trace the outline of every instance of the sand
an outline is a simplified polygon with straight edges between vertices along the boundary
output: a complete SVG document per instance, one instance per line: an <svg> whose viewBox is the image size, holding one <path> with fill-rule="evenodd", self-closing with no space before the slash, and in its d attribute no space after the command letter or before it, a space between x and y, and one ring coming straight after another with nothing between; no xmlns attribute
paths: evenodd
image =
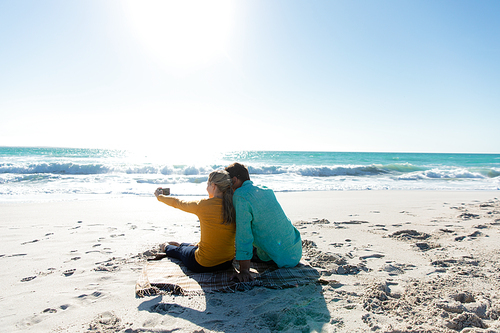
<svg viewBox="0 0 500 333"><path fill-rule="evenodd" d="M216 293L199 296L168 295L136 298L134 288L146 259L144 253L166 240L195 241L200 237L196 217L176 210L160 203L154 198L115 198L107 200L69 200L65 202L0 204L0 254L2 290L0 294L0 327L6 332L276 332L500 332L500 209L499 192L352 191L348 192L322 192L278 193L278 200L301 233L304 244L303 261L315 267L321 274L320 283L282 290L274 290L258 287L246 292Z"/></svg>

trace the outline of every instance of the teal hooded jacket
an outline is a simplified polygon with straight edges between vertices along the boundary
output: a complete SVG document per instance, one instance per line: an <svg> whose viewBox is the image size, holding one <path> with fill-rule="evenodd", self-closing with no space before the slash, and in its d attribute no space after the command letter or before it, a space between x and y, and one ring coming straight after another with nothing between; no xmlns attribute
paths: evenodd
<svg viewBox="0 0 500 333"><path fill-rule="evenodd" d="M280 267L295 267L299 262L302 255L302 245L300 233L293 225L285 214L274 193L270 188L256 186L249 180L244 182L242 186L235 191L233 198L233 202L236 213L236 236L235 240L236 252L236 260L250 260L253 255L253 247L257 248L257 254L260 259L264 261L272 260Z"/></svg>

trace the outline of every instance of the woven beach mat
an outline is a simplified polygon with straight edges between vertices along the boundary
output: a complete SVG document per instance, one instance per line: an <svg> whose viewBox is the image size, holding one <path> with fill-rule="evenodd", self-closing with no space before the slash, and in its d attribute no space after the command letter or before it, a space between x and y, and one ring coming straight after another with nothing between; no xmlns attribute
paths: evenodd
<svg viewBox="0 0 500 333"><path fill-rule="evenodd" d="M183 265L181 261L171 258L165 258L158 261L148 261L145 265L139 278L136 284L136 296L141 297L162 294L195 295L201 295L206 293L219 292L230 292L250 290L254 287L259 286L275 289L294 287L307 284L314 283L318 280L320 275L318 271L310 266L300 262L296 267L290 268L278 268L275 264L257 263L252 262L250 271L256 280L249 282L239 282L231 280L231 276L236 272L234 267L227 270L205 273L195 273L189 270ZM233 266L238 265L234 261Z"/></svg>

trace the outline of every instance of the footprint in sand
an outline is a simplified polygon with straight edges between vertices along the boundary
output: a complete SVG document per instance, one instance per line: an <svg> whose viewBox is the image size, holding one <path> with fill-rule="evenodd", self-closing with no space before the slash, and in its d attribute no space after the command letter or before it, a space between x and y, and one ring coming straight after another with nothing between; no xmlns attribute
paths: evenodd
<svg viewBox="0 0 500 333"><path fill-rule="evenodd" d="M473 228L480 229L486 229L489 227L486 225L476 225L474 226L473 227Z"/></svg>
<svg viewBox="0 0 500 333"><path fill-rule="evenodd" d="M489 236L485 235L479 231L475 231L475 232L466 236L461 236L455 237L454 241L462 241L467 237L474 239L478 237L483 236L487 237Z"/></svg>
<svg viewBox="0 0 500 333"><path fill-rule="evenodd" d="M343 225L341 224L350 225L354 225L370 223L368 221L352 220L348 221L338 222L334 222L335 225Z"/></svg>
<svg viewBox="0 0 500 333"><path fill-rule="evenodd" d="M392 237L398 239L405 240L409 240L414 239L423 240L428 238L432 236L428 234L423 232L419 232L415 230L403 230L395 232L388 237Z"/></svg>
<svg viewBox="0 0 500 333"><path fill-rule="evenodd" d="M63 275L67 277L73 275L76 270L77 269L70 269L65 271L64 270Z"/></svg>
<svg viewBox="0 0 500 333"><path fill-rule="evenodd" d="M467 236L471 238L476 238L483 235L483 233L479 231L475 231L475 232Z"/></svg>
<svg viewBox="0 0 500 333"><path fill-rule="evenodd" d="M31 277L26 277L22 279L21 278L21 282L27 282L32 280L36 278L36 276L29 276Z"/></svg>
<svg viewBox="0 0 500 333"><path fill-rule="evenodd" d="M368 226L371 228L376 228L373 230L377 230L388 231L388 228L387 230L386 225L380 224L375 224L377 225Z"/></svg>
<svg viewBox="0 0 500 333"><path fill-rule="evenodd" d="M35 240L24 242L20 244L23 245L31 243L35 243L39 241L40 240L36 239Z"/></svg>
<svg viewBox="0 0 500 333"><path fill-rule="evenodd" d="M224 305L224 302L222 300L218 299L209 299L207 303L211 306L220 306Z"/></svg>
<svg viewBox="0 0 500 333"><path fill-rule="evenodd" d="M107 311L98 315L89 325L90 330L102 332L116 332L121 331L124 327L120 318L119 318L112 312Z"/></svg>
<svg viewBox="0 0 500 333"><path fill-rule="evenodd" d="M380 270L388 273L388 275L393 276L399 275L405 273L404 269L404 265L394 263L392 264L386 264L381 267Z"/></svg>
<svg viewBox="0 0 500 333"><path fill-rule="evenodd" d="M376 254L372 254L358 257L362 260L363 260L371 258L382 258L386 256L382 254L374 253Z"/></svg>
<svg viewBox="0 0 500 333"><path fill-rule="evenodd" d="M56 269L57 268L48 268L45 272L41 271L42 272L38 272L38 276L46 276L54 273Z"/></svg>
<svg viewBox="0 0 500 333"><path fill-rule="evenodd" d="M93 270L95 271L108 272L112 272L116 271L120 269L120 267L117 261L112 259L110 259L104 262L99 262L95 263L95 265L99 265Z"/></svg>
<svg viewBox="0 0 500 333"><path fill-rule="evenodd" d="M80 296L76 297L80 299L93 298L97 298L103 295L101 292L96 291L89 295L87 294L78 295Z"/></svg>
<svg viewBox="0 0 500 333"><path fill-rule="evenodd" d="M434 246L426 242L419 242L415 243L415 245L419 250L426 251L432 249Z"/></svg>
<svg viewBox="0 0 500 333"><path fill-rule="evenodd" d="M100 252L100 253L105 254L111 254L114 252L109 248L105 248L101 251Z"/></svg>
<svg viewBox="0 0 500 333"><path fill-rule="evenodd" d="M160 314L173 313L179 314L185 311L185 309L174 303L173 304L167 303L159 303L152 306L151 306L150 310L153 312L160 313Z"/></svg>
<svg viewBox="0 0 500 333"><path fill-rule="evenodd" d="M465 212L461 214L457 217L464 219L462 220L479 219L480 217L479 215Z"/></svg>

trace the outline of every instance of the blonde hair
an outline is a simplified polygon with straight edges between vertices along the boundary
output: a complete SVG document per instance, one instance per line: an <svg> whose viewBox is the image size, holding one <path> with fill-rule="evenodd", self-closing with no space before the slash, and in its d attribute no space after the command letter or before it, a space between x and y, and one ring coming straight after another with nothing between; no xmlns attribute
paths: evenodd
<svg viewBox="0 0 500 333"><path fill-rule="evenodd" d="M233 195L232 182L228 172L224 170L218 170L211 172L208 178L208 182L216 185L218 189L223 195L223 224L230 224L235 223L235 211L233 205Z"/></svg>

